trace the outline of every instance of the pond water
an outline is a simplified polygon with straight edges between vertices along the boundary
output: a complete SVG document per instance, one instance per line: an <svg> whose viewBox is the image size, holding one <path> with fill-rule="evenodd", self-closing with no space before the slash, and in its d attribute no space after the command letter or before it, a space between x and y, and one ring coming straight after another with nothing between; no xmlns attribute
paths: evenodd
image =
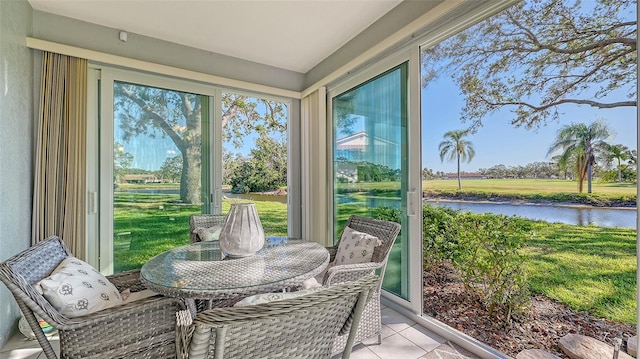
<svg viewBox="0 0 640 359"><path fill-rule="evenodd" d="M609 208L578 206L555 206L551 205L496 203L486 202L444 201L429 200L425 202L435 206L445 206L456 210L469 211L475 213L495 213L509 216L514 215L529 219L583 226L591 224L602 227L619 227L636 229L637 220L637 212L635 208ZM366 207L378 207L383 206L391 208L397 208L401 205L399 199L389 198L370 197L365 199L353 197L348 195L340 195L337 203L356 203L360 202ZM251 194L234 194L227 192L223 194L229 198L238 198L256 201L271 201L286 203L287 196ZM137 189L130 192L145 193L165 193L178 194L178 190L143 190Z"/></svg>
<svg viewBox="0 0 640 359"><path fill-rule="evenodd" d="M542 220L553 223L553 222L584 226L591 224L601 227L619 227L636 229L637 220L637 212L635 208L610 208L539 205L517 205L505 203L476 203L470 202L428 201L429 204L436 206L445 206L454 209L464 211L469 211L475 213L495 213L509 216L514 215L519 217L537 220Z"/></svg>
<svg viewBox="0 0 640 359"><path fill-rule="evenodd" d="M180 190L178 189L119 189L115 191L118 192L133 193L154 194L180 194Z"/></svg>
<svg viewBox="0 0 640 359"><path fill-rule="evenodd" d="M515 215L519 217L536 220L542 220L552 223L561 223L584 226L591 224L601 227L619 227L635 229L637 222L637 212L635 208L608 208L581 206L556 206L552 205L496 203L486 202L445 201L425 200L425 202L435 206L445 206L457 210L475 213L492 213L510 216ZM379 198L372 197L364 200L346 195L341 195L338 199L338 203L355 203L359 202L369 207L385 206L391 208L397 208L401 205L399 199Z"/></svg>

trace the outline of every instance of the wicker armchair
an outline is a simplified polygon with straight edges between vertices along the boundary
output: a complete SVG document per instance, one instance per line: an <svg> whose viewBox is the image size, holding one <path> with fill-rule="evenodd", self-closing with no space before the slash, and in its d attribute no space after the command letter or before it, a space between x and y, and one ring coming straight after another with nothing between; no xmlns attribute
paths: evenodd
<svg viewBox="0 0 640 359"><path fill-rule="evenodd" d="M61 314L35 289L34 284L46 277L66 258L72 254L60 238L54 236L12 257L0 264L0 279L12 293L35 335L47 358L52 359L57 357L51 345L37 322L36 314L58 329L60 341L60 358L176 358L176 343L175 318L176 312L184 309L182 303L176 300L160 296L154 296L103 310L83 317L69 318ZM135 270L106 277L121 291L129 287L133 292L142 288L139 271Z"/></svg>
<svg viewBox="0 0 640 359"><path fill-rule="evenodd" d="M177 316L180 348L183 348L182 358L196 359L209 358L217 359L272 358L322 359L331 357L334 340L339 333L345 333L348 342L341 358L349 358L355 337L355 329L358 325L366 302L378 280L377 276L367 276L359 280L321 289L298 297L261 304L238 307L216 308L199 313L192 322L189 311L181 311Z"/></svg>
<svg viewBox="0 0 640 359"><path fill-rule="evenodd" d="M194 243L202 241L198 234L193 232L197 228L210 228L216 226L222 226L224 222L225 215L221 214L195 214L190 216L190 243Z"/></svg>
<svg viewBox="0 0 640 359"><path fill-rule="evenodd" d="M352 264L333 266L328 269L324 275L322 285L329 286L344 282L351 281L374 273L379 270L379 279L369 300L364 310L362 319L355 340L355 344L377 335L379 345L381 341L380 291L390 251L401 229L400 224L393 222L373 219L351 215L345 225L357 231L364 232L377 237L382 241L381 245L375 248L371 262L362 264ZM334 353L342 351L347 343L347 337L343 335L337 337L334 347ZM332 247L328 248L333 262L339 243Z"/></svg>

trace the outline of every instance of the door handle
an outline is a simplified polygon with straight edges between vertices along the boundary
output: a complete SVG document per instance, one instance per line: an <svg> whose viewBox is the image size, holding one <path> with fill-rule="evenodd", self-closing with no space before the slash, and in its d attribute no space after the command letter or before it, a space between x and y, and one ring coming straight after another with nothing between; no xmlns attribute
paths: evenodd
<svg viewBox="0 0 640 359"><path fill-rule="evenodd" d="M409 217L413 217L415 216L417 211L415 207L416 203L416 198L417 192L414 190L407 192L407 216Z"/></svg>
<svg viewBox="0 0 640 359"><path fill-rule="evenodd" d="M96 191L91 191L93 192L89 192L89 210L90 214L96 214L98 211L98 195Z"/></svg>

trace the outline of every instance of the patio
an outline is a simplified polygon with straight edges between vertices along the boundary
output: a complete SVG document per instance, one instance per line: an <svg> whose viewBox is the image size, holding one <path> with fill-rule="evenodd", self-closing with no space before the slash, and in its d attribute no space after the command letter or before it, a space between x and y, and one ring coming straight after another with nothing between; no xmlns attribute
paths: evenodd
<svg viewBox="0 0 640 359"><path fill-rule="evenodd" d="M357 359L407 359L430 358L429 353L435 358L440 358L437 348L444 343L444 339L422 327L414 321L407 318L390 308L382 305L382 319L383 327L382 334L383 340L381 345L365 343L355 346L350 358ZM37 359L44 358L42 351L35 340L29 340L17 331L0 351L0 359ZM53 345L57 350L57 340L54 338ZM340 358L338 354L333 358ZM477 358L472 355L468 358Z"/></svg>

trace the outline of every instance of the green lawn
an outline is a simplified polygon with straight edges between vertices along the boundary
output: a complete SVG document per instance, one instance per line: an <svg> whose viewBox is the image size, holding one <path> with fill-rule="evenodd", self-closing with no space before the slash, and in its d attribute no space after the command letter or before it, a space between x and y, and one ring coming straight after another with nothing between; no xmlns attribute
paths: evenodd
<svg viewBox="0 0 640 359"><path fill-rule="evenodd" d="M189 218L190 214L199 212L199 206L188 206L177 204L178 195L139 194L115 192L114 203L114 270L118 272L141 267L142 264L155 255L174 247L187 244L189 240Z"/></svg>
<svg viewBox="0 0 640 359"><path fill-rule="evenodd" d="M574 226L541 222L534 222L534 237L526 251L530 259L527 264L532 290L562 302L577 310L584 310L601 317L628 323L635 323L636 303L636 255L636 231L629 229ZM201 212L199 206L177 204L178 195L161 195L116 193L115 216L115 271L138 268L151 257L170 248L189 243L189 214ZM287 235L286 204L275 202L255 202L267 235ZM341 205L339 223L344 223L350 213L367 215L369 210L358 203ZM228 211L231 200L223 200L223 212ZM552 191L559 190L553 181L546 186ZM514 180L524 188L528 181ZM391 264L387 274L396 272ZM394 189L393 184L388 184L387 189ZM620 191L629 189L612 187Z"/></svg>
<svg viewBox="0 0 640 359"><path fill-rule="evenodd" d="M483 179L479 180L462 180L462 191L479 191L506 194L530 195L537 194L566 193L577 192L577 182L569 180L549 179ZM635 183L602 183L595 181L592 184L592 191L595 194L610 195L616 196L623 195L636 196L637 187ZM425 180L423 183L423 190L435 190L458 191L458 184L457 180ZM586 193L587 183L584 181L584 189Z"/></svg>
<svg viewBox="0 0 640 359"><path fill-rule="evenodd" d="M529 242L526 252L529 259L526 263L530 286L533 292L543 294L567 305L575 310L588 312L596 316L626 323L636 323L637 294L636 289L636 230L623 228L609 228L590 226L575 226L563 224L551 224L541 221L533 223L533 240Z"/></svg>
<svg viewBox="0 0 640 359"><path fill-rule="evenodd" d="M481 192L515 195L530 195L564 193L577 193L577 182L569 180L551 179L490 179L468 180L462 179L462 191ZM399 191L400 182L368 182L364 183L340 183L335 185L338 192L379 191L381 196L385 192ZM594 180L592 187L593 194L608 196L636 196L637 187L635 183L602 183ZM444 191L449 192L458 191L458 180L424 180L422 183L424 191ZM584 186L585 193L588 186L585 181Z"/></svg>
<svg viewBox="0 0 640 359"><path fill-rule="evenodd" d="M114 223L114 270L118 272L141 267L150 258L169 249L189 243L189 215L202 212L199 205L183 205L178 202L179 195L150 194L115 192ZM256 202L258 212L266 235L277 236L287 236L287 209L286 204L275 202ZM233 200L223 199L222 208L223 213L227 213Z"/></svg>

